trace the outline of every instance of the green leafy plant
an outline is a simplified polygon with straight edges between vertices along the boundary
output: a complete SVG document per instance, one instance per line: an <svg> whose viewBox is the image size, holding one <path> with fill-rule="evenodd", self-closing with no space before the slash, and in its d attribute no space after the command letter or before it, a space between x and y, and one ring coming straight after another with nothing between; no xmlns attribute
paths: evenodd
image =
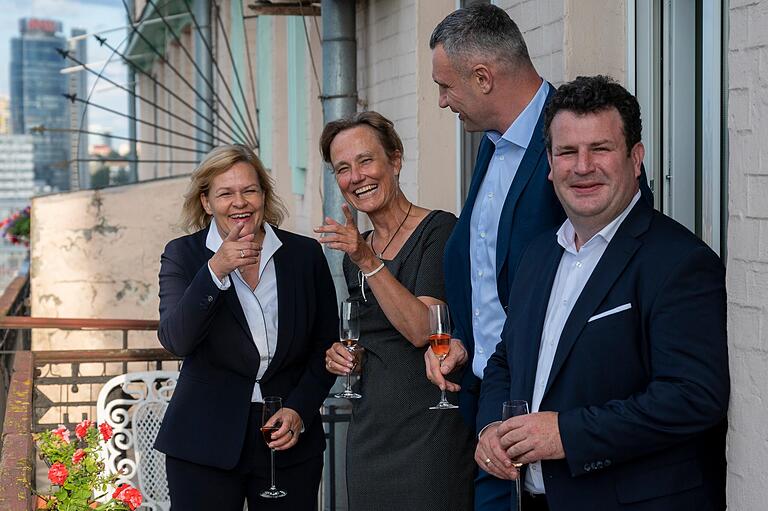
<svg viewBox="0 0 768 511"><path fill-rule="evenodd" d="M107 442L112 434L112 429L106 422L98 426L91 420L85 420L75 427L74 438L66 427L62 426L52 430L43 432L34 436L40 451L40 458L49 465L48 477L53 485L51 495L39 495L45 502L44 509L52 511L90 511L94 509L101 511L133 511L142 503L142 497L139 490L126 484L121 485L114 490L110 499L102 504L96 501L108 494L108 489L114 485L117 475L107 475L104 470L104 464L99 455L102 441Z"/></svg>

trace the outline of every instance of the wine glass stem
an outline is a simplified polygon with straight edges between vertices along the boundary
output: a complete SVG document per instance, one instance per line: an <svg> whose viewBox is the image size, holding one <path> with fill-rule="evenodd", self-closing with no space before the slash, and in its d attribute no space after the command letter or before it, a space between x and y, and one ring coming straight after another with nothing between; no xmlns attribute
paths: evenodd
<svg viewBox="0 0 768 511"><path fill-rule="evenodd" d="M445 403L447 400L445 391L444 387L442 390L441 388L441 403ZM443 356L439 358L439 367L442 368L442 366L445 356Z"/></svg>
<svg viewBox="0 0 768 511"><path fill-rule="evenodd" d="M271 448L273 449L270 449L271 461L271 485L270 489L272 490L276 490L275 479L275 468L274 457L275 449Z"/></svg>
<svg viewBox="0 0 768 511"><path fill-rule="evenodd" d="M344 389L348 392L351 392L351 373L352 371L351 370L347 373L346 378L346 389Z"/></svg>

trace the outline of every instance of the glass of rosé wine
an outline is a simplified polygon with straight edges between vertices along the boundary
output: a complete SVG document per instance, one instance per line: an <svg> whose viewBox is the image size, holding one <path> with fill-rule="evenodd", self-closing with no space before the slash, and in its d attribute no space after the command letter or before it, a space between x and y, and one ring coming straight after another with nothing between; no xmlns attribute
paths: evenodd
<svg viewBox="0 0 768 511"><path fill-rule="evenodd" d="M357 344L360 335L359 316L359 303L356 301L345 300L340 303L340 312L339 335L340 341L346 350L350 353L354 354L357 348ZM351 386L351 370L346 377L346 384L344 390L340 393L333 395L337 398L354 399L360 399L362 396L358 393L354 392Z"/></svg>
<svg viewBox="0 0 768 511"><path fill-rule="evenodd" d="M282 399L279 397L265 397L262 415L262 422L261 431L268 446L272 439L272 434L278 430L282 425L281 421L279 420L268 426L269 421L282 407ZM283 490L277 488L275 482L275 468L274 459L275 449L270 447L270 457L271 487L260 493L260 496L266 498L277 498L284 497L288 494Z"/></svg>
<svg viewBox="0 0 768 511"><path fill-rule="evenodd" d="M428 311L430 330L429 340L433 352L439 360L441 366L450 351L451 327L448 306L445 304L431 304ZM445 390L441 389L441 400L434 406L429 409L439 410L454 409L459 407L447 401Z"/></svg>

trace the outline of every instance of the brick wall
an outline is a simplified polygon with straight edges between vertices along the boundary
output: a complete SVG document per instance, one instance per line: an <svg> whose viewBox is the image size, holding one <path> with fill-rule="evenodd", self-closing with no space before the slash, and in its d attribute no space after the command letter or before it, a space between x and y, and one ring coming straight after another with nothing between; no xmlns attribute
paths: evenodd
<svg viewBox="0 0 768 511"><path fill-rule="evenodd" d="M766 427L768 423L768 370L768 202L768 151L765 144L768 134L768 76L766 69L768 62L768 0L753 1L731 0L729 13L730 31L728 51L729 202L727 274L730 356L732 388L728 448L728 509L745 510L765 509L768 493L768 437Z"/></svg>
<svg viewBox="0 0 768 511"><path fill-rule="evenodd" d="M416 47L417 42L416 23L416 6L414 0L372 0L368 2L359 2L357 15L358 79L359 109L376 110L393 121L404 145L403 169L401 173L401 188L411 200L418 201L418 183L416 173L416 165L419 149L417 127L417 98Z"/></svg>
<svg viewBox="0 0 768 511"><path fill-rule="evenodd" d="M564 67L563 38L565 14L565 0L499 0L496 5L506 10L519 27L526 41L531 58L540 75L556 85L564 82Z"/></svg>

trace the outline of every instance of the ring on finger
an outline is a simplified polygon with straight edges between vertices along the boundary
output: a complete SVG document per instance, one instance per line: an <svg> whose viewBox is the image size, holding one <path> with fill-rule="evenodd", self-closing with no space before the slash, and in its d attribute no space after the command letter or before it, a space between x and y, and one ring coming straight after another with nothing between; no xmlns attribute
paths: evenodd
<svg viewBox="0 0 768 511"><path fill-rule="evenodd" d="M486 458L484 461L484 463L487 465L485 466L489 466L492 462L490 458Z"/></svg>
<svg viewBox="0 0 768 511"><path fill-rule="evenodd" d="M245 258L245 254L243 250L241 249L240 248L239 255L240 253L240 258Z"/></svg>

